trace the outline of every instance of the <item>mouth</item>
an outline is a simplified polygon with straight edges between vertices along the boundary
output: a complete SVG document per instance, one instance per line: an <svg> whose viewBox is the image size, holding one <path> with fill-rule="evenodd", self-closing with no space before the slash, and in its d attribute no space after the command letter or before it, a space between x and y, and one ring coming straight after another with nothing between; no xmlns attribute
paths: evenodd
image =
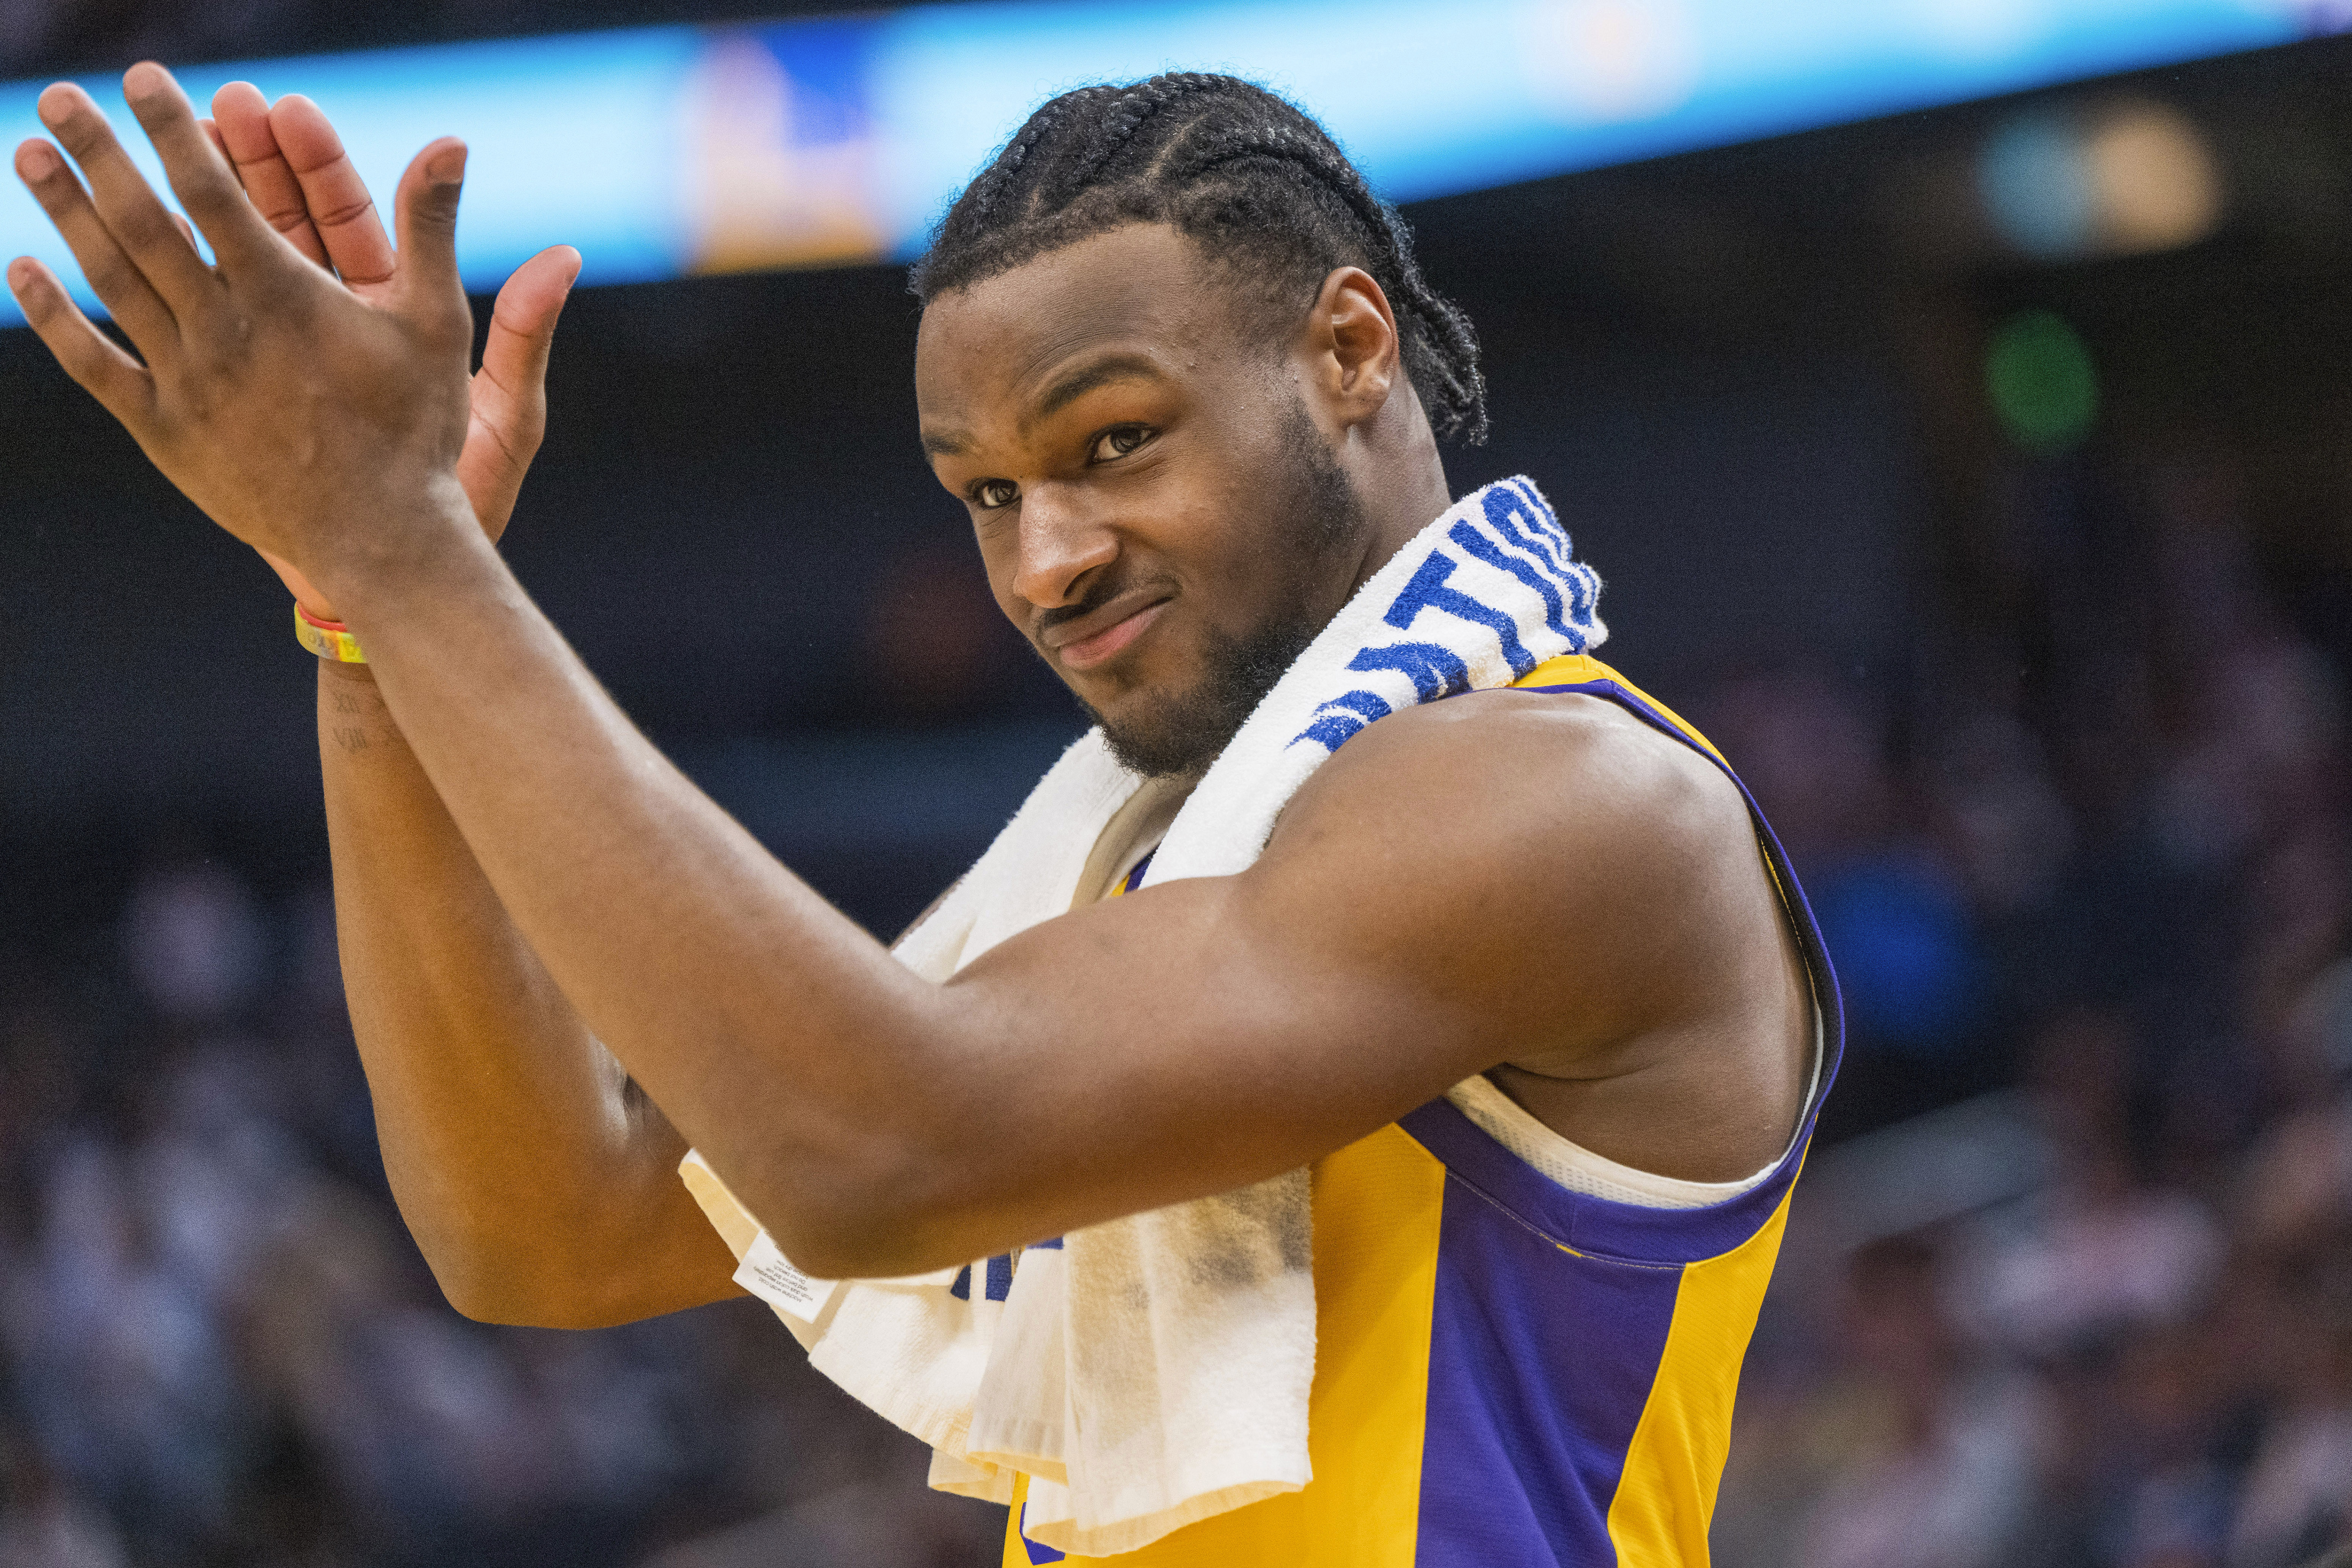
<svg viewBox="0 0 2352 1568"><path fill-rule="evenodd" d="M1116 601L1092 614L1048 630L1041 639L1062 666L1072 671L1084 671L1102 666L1121 653L1149 629L1170 601L1165 596L1142 602Z"/></svg>

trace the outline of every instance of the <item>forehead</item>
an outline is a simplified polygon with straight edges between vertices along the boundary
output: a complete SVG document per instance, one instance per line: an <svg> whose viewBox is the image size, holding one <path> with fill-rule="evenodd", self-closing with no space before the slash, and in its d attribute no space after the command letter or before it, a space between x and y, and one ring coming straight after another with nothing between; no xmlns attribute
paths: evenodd
<svg viewBox="0 0 2352 1568"><path fill-rule="evenodd" d="M1134 224L1080 240L929 302L919 329L916 365L918 411L923 421L969 423L988 407L1009 409L1034 396L1056 371L1082 357L1114 352L1141 356L1171 377L1199 367L1204 356L1221 356L1231 348L1232 311L1194 244L1164 224Z"/></svg>

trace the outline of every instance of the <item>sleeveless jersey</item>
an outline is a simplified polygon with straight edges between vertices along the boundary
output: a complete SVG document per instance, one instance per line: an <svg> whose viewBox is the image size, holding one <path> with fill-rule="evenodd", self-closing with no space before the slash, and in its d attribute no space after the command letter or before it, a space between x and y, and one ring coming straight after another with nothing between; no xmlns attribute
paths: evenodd
<svg viewBox="0 0 2352 1568"><path fill-rule="evenodd" d="M1738 1376L1781 1239L1790 1193L1838 1060L1843 1034L1834 977L1800 887L1752 797L1739 786L1811 984L1821 1029L1812 1092L1788 1151L1759 1182L1719 1203L1691 1208L1645 1207L1572 1191L1540 1175L1442 1097L1313 1165L1313 1266L1318 1330L1307 1438L1314 1479L1304 1488L1188 1525L1138 1551L1106 1559L1068 1557L1020 1533L1025 1477L1008 1517L1004 1564L1111 1563L1125 1568L1685 1568L1708 1563L1707 1530L1727 1449ZM1695 729L1589 655L1568 655L1538 665L1516 688L1602 696L1731 771Z"/></svg>

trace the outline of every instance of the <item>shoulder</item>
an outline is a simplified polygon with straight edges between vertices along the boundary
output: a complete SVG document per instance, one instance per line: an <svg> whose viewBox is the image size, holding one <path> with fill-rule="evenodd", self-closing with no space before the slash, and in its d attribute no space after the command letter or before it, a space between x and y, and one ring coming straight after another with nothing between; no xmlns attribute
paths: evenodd
<svg viewBox="0 0 2352 1568"><path fill-rule="evenodd" d="M1722 768L1697 748L1661 731L1615 702L1586 695L1505 689L1475 693L1404 710L1360 731L1301 790L1276 835L1349 831L1366 824L1395 828L1410 823L1444 838L1506 839L1521 851L1570 851L1613 864L1737 851L1744 861L1752 855L1752 827L1741 793Z"/></svg>
<svg viewBox="0 0 2352 1568"><path fill-rule="evenodd" d="M1564 1050L1597 1044L1717 1001L1706 977L1732 972L1725 958L1753 941L1757 925L1758 850L1739 790L1711 759L1603 698L1507 690L1473 694L1396 714L1361 730L1299 790L1252 873L1293 915L1311 897L1316 920L1381 962L1414 970L1465 1005L1508 1015L1523 1041L1554 1031L1571 1012L1578 1040L1552 1038Z"/></svg>

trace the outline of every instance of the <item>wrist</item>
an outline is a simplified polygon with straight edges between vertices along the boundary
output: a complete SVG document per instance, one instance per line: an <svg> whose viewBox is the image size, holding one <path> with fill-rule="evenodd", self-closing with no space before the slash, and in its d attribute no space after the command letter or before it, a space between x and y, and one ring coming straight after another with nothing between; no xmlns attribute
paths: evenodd
<svg viewBox="0 0 2352 1568"><path fill-rule="evenodd" d="M366 657L358 641L344 622L319 618L299 600L295 605L294 630L299 643L315 655L330 663L364 664Z"/></svg>
<svg viewBox="0 0 2352 1568"><path fill-rule="evenodd" d="M452 476L410 504L376 512L337 530L339 549L306 569L320 596L336 607L332 619L355 628L397 612L396 604L416 591L435 592L452 579L478 569L469 558L488 546L469 503Z"/></svg>

